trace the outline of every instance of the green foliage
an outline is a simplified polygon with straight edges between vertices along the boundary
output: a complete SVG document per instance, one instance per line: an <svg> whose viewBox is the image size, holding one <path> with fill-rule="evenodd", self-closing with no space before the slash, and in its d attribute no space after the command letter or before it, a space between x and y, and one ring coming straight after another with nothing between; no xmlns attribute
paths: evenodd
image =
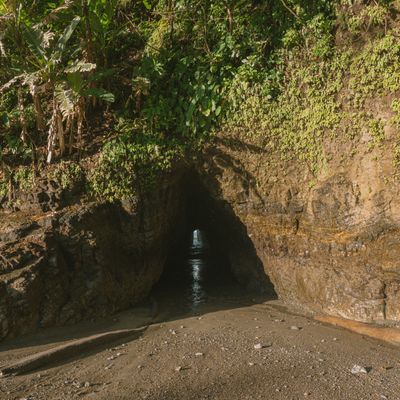
<svg viewBox="0 0 400 400"><path fill-rule="evenodd" d="M158 135L147 134L136 132L126 122L120 128L121 132L119 136L105 145L94 168L88 178L91 192L98 198L109 201L120 200L130 198L139 192L143 192L154 186L159 176L169 171L174 163L183 156L183 147L175 140L166 140Z"/></svg>
<svg viewBox="0 0 400 400"><path fill-rule="evenodd" d="M13 182L15 186L24 191L28 191L32 189L34 187L35 181L35 176L32 167L28 166L19 166L14 172L13 178Z"/></svg>
<svg viewBox="0 0 400 400"><path fill-rule="evenodd" d="M388 34L384 37L376 40L366 45L364 49L356 57L350 68L351 78L349 84L350 89L354 92L354 106L363 106L365 98L372 95L378 96L387 93L393 93L400 89L400 65L398 61L400 54L400 41L394 34Z"/></svg>
<svg viewBox="0 0 400 400"><path fill-rule="evenodd" d="M335 130L339 128L341 121L340 104L336 101L336 97L342 88L343 80L349 65L349 55L345 53L336 55L327 62L319 60L313 62L301 61L300 57L295 59L287 66L281 92L278 96L274 97L269 94L270 83L268 79L263 83L252 89L228 122L228 128L241 128L251 136L261 136L270 148L277 150L283 158L290 158L294 156L307 163L311 171L316 172L320 164L324 162L322 143L325 134L329 132L333 136Z"/></svg>
<svg viewBox="0 0 400 400"><path fill-rule="evenodd" d="M0 102L0 113L7 126L4 132L0 125L0 134L9 135L11 127L12 141L19 140L34 150L39 145L47 147L47 161L51 162L57 145L61 157L65 152L65 135L73 140L75 135L81 137L87 109L88 100L95 97L106 102L114 102L114 96L99 85L103 72L96 63L94 51L100 47L103 55L106 44L99 45L100 37L109 26L119 1L71 2L64 4L60 2L49 3L46 8L42 4L32 8L27 2L20 0L12 2L2 2L1 12L5 15L0 20L3 40L0 44L4 69L0 69L0 94L14 89L14 98L12 103ZM3 141L4 152L12 152L12 148ZM99 13L102 17L99 23L100 28L94 25ZM37 159L36 154L32 154L33 160Z"/></svg>
<svg viewBox="0 0 400 400"><path fill-rule="evenodd" d="M71 189L77 184L81 183L84 179L84 172L81 166L77 163L69 161L64 161L54 166L56 167L51 168L48 174L48 178L57 182L62 189Z"/></svg>
<svg viewBox="0 0 400 400"><path fill-rule="evenodd" d="M266 74L257 84L253 78L246 79L246 73L237 74L229 91L230 101L234 106L231 110L224 128L236 131L239 135L249 140L255 140L278 153L284 160L295 157L300 161L305 162L313 173L317 173L326 162L325 141L334 139L345 142L356 139L364 132L368 132L371 138L368 147L370 151L382 144L385 139L385 127L390 121L375 114L379 110L369 108L377 99L396 94L400 88L400 71L399 67L400 41L396 32L389 32L383 37L378 35L357 52L344 48L335 48L328 36L328 22L325 28L321 28L326 35L326 50L321 51L325 46L320 44L319 40L307 42L307 35L294 29L288 31L284 38L284 44L291 50L283 50L286 60L279 71L279 78L274 80ZM383 18L383 9L380 22L378 20L378 12L376 8L366 10L375 25L388 18L388 7L382 6L386 10ZM392 105L395 115L392 122L400 128L400 108L395 100ZM319 15L315 20L315 26L319 26ZM396 144L395 152L400 153ZM301 46L301 37L305 38ZM351 149L348 156L353 154Z"/></svg>
<svg viewBox="0 0 400 400"><path fill-rule="evenodd" d="M393 164L396 169L400 169L400 100L395 98L392 102L391 107L394 114L394 115L391 120L391 124L396 128L398 133L397 134L396 142L394 145L394 149Z"/></svg>
<svg viewBox="0 0 400 400"><path fill-rule="evenodd" d="M350 33L354 35L357 35L363 32L366 32L375 27L384 27L386 24L388 19L390 2L386 1L376 2L369 4L362 8L360 12L350 15L347 19L347 28Z"/></svg>
<svg viewBox="0 0 400 400"><path fill-rule="evenodd" d="M369 150L373 149L376 145L380 145L383 141L385 139L384 122L380 119L371 119L369 122L369 132L371 136L371 140L369 144Z"/></svg>
<svg viewBox="0 0 400 400"><path fill-rule="evenodd" d="M275 52L275 47L308 45L314 57L327 57L332 49L333 8L330 2L318 1L312 4L304 1L289 1L290 8L279 2L270 1L259 4L245 0L232 1L227 3L199 0L194 2L177 1L175 7L179 17L171 23L171 18L162 16L165 6L160 2L157 9L162 15L149 37L142 62L136 73L135 81L139 77L142 82L148 82L145 93L139 90L141 95L145 94L145 100L141 112L148 124L148 131L180 136L190 140L203 140L229 116L231 107L235 110L247 91L259 82L269 80L269 88L262 91L272 96L277 93L278 83L281 78L279 66L283 58L282 53Z"/></svg>
<svg viewBox="0 0 400 400"><path fill-rule="evenodd" d="M0 68L1 91L0 106L0 146L3 158L26 164L30 157L35 160L46 154L49 162L53 154L61 160L71 153L80 157L89 154L85 147L89 136L95 143L105 143L97 138L99 115L106 110L109 133L114 132L113 122L121 118L127 121L116 128L117 137L106 143L88 179L89 186L94 196L111 201L132 196L138 190L146 190L188 150L199 149L216 131L231 130L246 139L255 140L284 159L295 159L305 164L315 175L328 160L324 145L328 141L354 141L363 133L370 132L369 150L377 148L385 139L386 120L369 109L375 98L397 94L400 89L400 43L397 30L390 30L389 18L394 6L392 1L357 2L324 0L306 0L264 1L242 0L213 1L207 0L143 0L138 2L106 0L71 2L37 2L37 8L24 0L1 3L0 12L8 17L0 19L2 64ZM62 162L49 174L65 189L84 179L81 167L73 162ZM346 28L358 49L336 45L337 33ZM393 104L395 126L400 127L398 106L395 100ZM21 177L19 181L29 184L29 180ZM84 133L90 124L90 136Z"/></svg>
<svg viewBox="0 0 400 400"><path fill-rule="evenodd" d="M0 176L0 201L7 197L8 195L8 182L3 179Z"/></svg>

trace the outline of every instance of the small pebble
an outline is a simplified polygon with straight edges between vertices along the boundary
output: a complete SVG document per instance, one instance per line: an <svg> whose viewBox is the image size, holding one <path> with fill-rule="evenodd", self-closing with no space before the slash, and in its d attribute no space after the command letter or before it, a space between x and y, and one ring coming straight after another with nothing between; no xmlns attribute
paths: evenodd
<svg viewBox="0 0 400 400"><path fill-rule="evenodd" d="M354 365L351 370L351 373L354 374L364 373L367 374L368 372L366 368L359 365Z"/></svg>

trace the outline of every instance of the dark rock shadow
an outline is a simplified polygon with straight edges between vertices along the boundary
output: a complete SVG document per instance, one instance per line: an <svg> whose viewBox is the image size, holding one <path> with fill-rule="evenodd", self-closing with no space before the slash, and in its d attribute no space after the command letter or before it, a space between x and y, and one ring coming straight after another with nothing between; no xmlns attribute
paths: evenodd
<svg viewBox="0 0 400 400"><path fill-rule="evenodd" d="M218 184L215 180L205 183L204 178L194 168L189 171L184 179L185 195L184 224L169 255L161 280L153 289L152 295L159 307L158 322L186 316L199 315L209 312L248 306L277 298L273 285L266 274L245 226L228 202L218 196ZM193 239L194 231L200 232L206 244L199 254L193 254ZM227 160L231 166L232 160Z"/></svg>

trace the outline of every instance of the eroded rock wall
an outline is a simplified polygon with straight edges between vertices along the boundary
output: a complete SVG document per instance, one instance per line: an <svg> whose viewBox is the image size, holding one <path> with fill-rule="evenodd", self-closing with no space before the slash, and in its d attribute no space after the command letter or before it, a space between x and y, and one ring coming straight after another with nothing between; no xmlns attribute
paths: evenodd
<svg viewBox="0 0 400 400"><path fill-rule="evenodd" d="M128 307L146 296L161 274L171 242L176 236L181 225L180 218L181 201L180 172L175 172L161 181L156 188L145 195L123 203L107 204L89 203L68 205L52 212L54 205L35 202L33 197L26 211L3 213L0 218L0 339L34 331L38 328L73 323L106 315Z"/></svg>
<svg viewBox="0 0 400 400"><path fill-rule="evenodd" d="M400 325L400 224L399 184L396 178L390 150L392 142L368 151L361 143L351 159L333 156L327 165L316 175L312 175L304 164L293 159L285 160L263 147L226 133L197 157L194 166L209 200L198 202L211 210L198 216L209 225L204 226L227 255L238 280L253 291L266 283L262 270L271 279L279 298L305 312L330 314L361 321ZM187 203L187 180L182 179L190 163L161 181L158 186L145 196L123 204L78 203L70 195L64 205L63 196L53 195L48 198L57 200L53 205L42 195L34 196L23 211L0 215L0 338L30 332L40 327L71 323L108 314L127 307L146 296L161 274L168 253L181 239L182 230L187 229L184 210L192 205ZM344 144L329 149L330 153L339 155L349 151Z"/></svg>
<svg viewBox="0 0 400 400"><path fill-rule="evenodd" d="M355 151L355 157L344 162L340 155L350 152L344 145L330 150L332 159L317 176L312 176L305 164L295 160L283 160L277 155L237 137L230 137L225 132L216 145L208 149L198 165L203 180L215 197L227 202L245 227L263 263L266 274L270 277L280 298L304 311L315 313L326 313L356 320L389 324L400 324L400 248L399 225L400 218L399 185L395 179L392 161L391 142L384 148L368 151L365 146Z"/></svg>

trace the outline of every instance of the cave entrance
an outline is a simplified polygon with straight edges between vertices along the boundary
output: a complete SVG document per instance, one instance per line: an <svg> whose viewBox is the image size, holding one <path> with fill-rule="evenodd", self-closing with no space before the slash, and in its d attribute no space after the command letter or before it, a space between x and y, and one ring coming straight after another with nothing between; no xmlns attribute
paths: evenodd
<svg viewBox="0 0 400 400"><path fill-rule="evenodd" d="M154 287L152 295L156 298L159 305L168 306L176 311L184 311L199 312L204 308L216 308L237 304L242 307L243 302L251 302L256 297L262 300L276 298L273 287L265 273L262 264L248 235L245 227L226 202L218 199L218 195L212 192L211 184L205 185L200 177L195 171L190 171L183 180L183 207L181 213L181 220L177 222L175 243L171 249L161 278L158 284Z"/></svg>

